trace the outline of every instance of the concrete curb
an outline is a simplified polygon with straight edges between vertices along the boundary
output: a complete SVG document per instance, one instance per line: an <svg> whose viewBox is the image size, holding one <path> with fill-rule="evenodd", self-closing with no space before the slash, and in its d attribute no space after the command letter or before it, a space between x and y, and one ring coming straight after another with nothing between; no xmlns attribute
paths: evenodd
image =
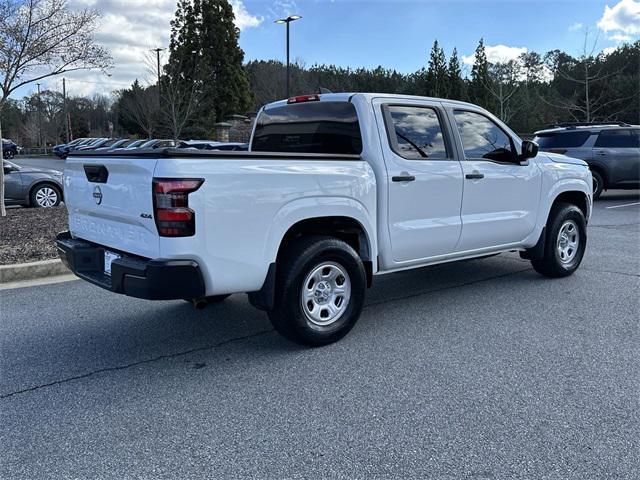
<svg viewBox="0 0 640 480"><path fill-rule="evenodd" d="M14 282L37 279L62 275L71 273L59 258L58 259L47 260L27 263L7 265L0 265L0 284Z"/></svg>

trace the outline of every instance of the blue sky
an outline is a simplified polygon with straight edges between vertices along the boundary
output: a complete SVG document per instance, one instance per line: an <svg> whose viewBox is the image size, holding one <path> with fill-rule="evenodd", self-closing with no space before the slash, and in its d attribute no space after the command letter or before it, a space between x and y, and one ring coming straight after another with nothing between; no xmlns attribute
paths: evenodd
<svg viewBox="0 0 640 480"><path fill-rule="evenodd" d="M302 59L309 65L315 63L333 63L344 66L376 66L380 64L405 72L414 71L425 64L434 39L438 39L448 56L456 46L460 55L472 55L481 36L489 46L501 45L543 52L557 48L571 52L581 49L586 26L598 34L597 22L602 18L607 1L556 1L404 0L340 0L330 1L298 0L294 8L285 9L302 15L303 19L292 24L292 57ZM273 24L269 14L272 2L245 0L247 11L264 16L265 21L255 28L248 28L243 31L241 42L248 58L282 58L284 50L284 27ZM617 44L600 31L600 49Z"/></svg>
<svg viewBox="0 0 640 480"><path fill-rule="evenodd" d="M407 73L426 65L433 41L437 39L449 57L454 45L469 64L480 37L484 38L490 60L509 59L528 49L542 53L557 48L578 56L588 28L592 39L598 39L598 51L640 38L640 0L504 0L500 1L462 0L230 0L236 14L236 22L241 31L240 43L245 52L245 59L285 59L285 26L275 24L274 19L294 13L304 17L291 25L291 56L310 66L315 63L334 64L345 67L373 67L380 65ZM97 41L111 50L115 65L108 76L101 72L77 72L66 75L69 94L88 95L99 92L106 93L128 86L137 78L143 82L153 82L155 76L150 73L147 56L150 48L168 46L169 22L173 16L176 0L69 0L70 8L91 6L102 11L101 27L95 34ZM61 90L61 77L44 81L46 88ZM19 89L13 97L19 97L35 90L35 85Z"/></svg>

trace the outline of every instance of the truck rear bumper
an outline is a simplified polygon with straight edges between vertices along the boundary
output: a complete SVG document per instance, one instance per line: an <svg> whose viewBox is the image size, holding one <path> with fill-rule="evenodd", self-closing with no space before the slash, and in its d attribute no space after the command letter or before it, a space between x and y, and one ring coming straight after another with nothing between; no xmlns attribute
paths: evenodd
<svg viewBox="0 0 640 480"><path fill-rule="evenodd" d="M134 297L154 300L185 299L199 298L205 296L205 285L198 262L183 259L175 260L155 259L149 260L112 250L106 247L78 239L73 239L68 231L58 234L56 244L61 259L74 274L87 281L110 291ZM104 272L104 251L114 252L121 257L111 262L111 276Z"/></svg>

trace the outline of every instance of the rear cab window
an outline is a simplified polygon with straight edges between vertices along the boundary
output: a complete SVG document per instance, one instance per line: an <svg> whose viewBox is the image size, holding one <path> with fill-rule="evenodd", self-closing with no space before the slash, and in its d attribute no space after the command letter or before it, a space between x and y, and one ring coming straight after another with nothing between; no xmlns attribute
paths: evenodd
<svg viewBox="0 0 640 480"><path fill-rule="evenodd" d="M314 101L301 103L271 107L262 111L257 120L252 142L251 151L259 152L342 154L358 155L362 153L362 138L357 113L355 107L352 103L343 101Z"/></svg>
<svg viewBox="0 0 640 480"><path fill-rule="evenodd" d="M592 134L590 131L574 131L572 132L544 132L537 135L534 140L538 144L541 149L566 148L578 148L583 146Z"/></svg>

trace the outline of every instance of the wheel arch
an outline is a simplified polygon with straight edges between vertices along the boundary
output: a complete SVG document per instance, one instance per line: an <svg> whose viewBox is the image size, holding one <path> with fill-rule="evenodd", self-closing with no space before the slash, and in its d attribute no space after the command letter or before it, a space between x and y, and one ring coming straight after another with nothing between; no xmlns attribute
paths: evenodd
<svg viewBox="0 0 640 480"><path fill-rule="evenodd" d="M272 244L270 248L270 258L272 258L263 286L258 292L249 293L249 300L255 307L265 310L270 310L273 306L278 260L289 244L297 238L309 235L327 235L344 241L355 250L363 261L367 278L367 286L371 286L373 274L377 267L377 247L375 233L371 225L363 214L367 210L358 202L362 210L358 209L347 211L334 210L323 215L295 215L289 217L296 220L285 223L286 227L280 229L281 233L277 234L277 242Z"/></svg>
<svg viewBox="0 0 640 480"><path fill-rule="evenodd" d="M27 203L31 206L31 198L32 194L36 188L45 184L49 184L55 186L58 190L60 194L60 201L64 201L64 192L62 187L63 186L53 180L46 178L41 178L32 182L28 187L26 193L26 199Z"/></svg>

